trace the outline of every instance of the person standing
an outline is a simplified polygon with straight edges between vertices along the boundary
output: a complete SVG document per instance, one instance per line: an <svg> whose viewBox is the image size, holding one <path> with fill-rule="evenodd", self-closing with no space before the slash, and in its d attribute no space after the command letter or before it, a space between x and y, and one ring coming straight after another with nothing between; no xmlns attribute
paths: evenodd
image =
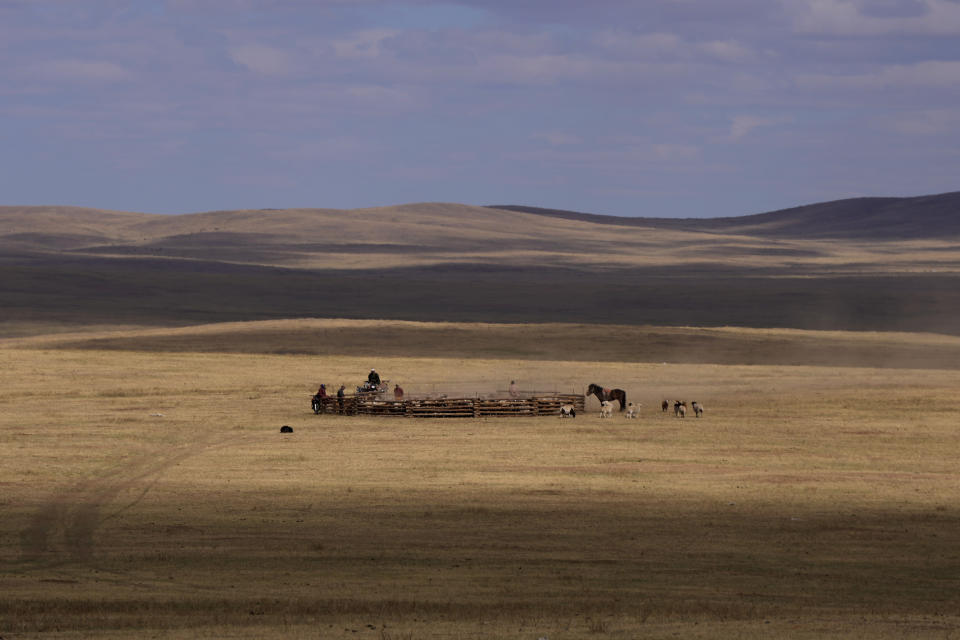
<svg viewBox="0 0 960 640"><path fill-rule="evenodd" d="M320 413L325 413L328 401L328 398L325 386L325 384L320 384L316 397L318 401L320 409Z"/></svg>
<svg viewBox="0 0 960 640"><path fill-rule="evenodd" d="M344 413L344 403L345 389L345 385L341 384L337 392L337 397L338 411L339 415Z"/></svg>
<svg viewBox="0 0 960 640"><path fill-rule="evenodd" d="M395 384L394 391L394 396L395 400L402 400L404 396L404 390L398 385L400 384Z"/></svg>

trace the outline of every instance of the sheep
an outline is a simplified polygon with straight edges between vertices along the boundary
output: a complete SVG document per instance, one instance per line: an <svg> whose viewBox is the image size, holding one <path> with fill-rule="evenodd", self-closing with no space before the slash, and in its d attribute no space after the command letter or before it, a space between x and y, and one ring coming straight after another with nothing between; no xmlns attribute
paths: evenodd
<svg viewBox="0 0 960 640"><path fill-rule="evenodd" d="M674 404L674 409L676 417L684 418L686 413L686 402L684 401L676 400Z"/></svg>
<svg viewBox="0 0 960 640"><path fill-rule="evenodd" d="M576 418L576 413L575 406L571 404L565 404L560 407L560 418L565 418L567 417L572 418Z"/></svg>
<svg viewBox="0 0 960 640"><path fill-rule="evenodd" d="M668 400L664 399L661 404L661 408L662 412L666 413L668 410L670 405Z"/></svg>
<svg viewBox="0 0 960 640"><path fill-rule="evenodd" d="M600 418L607 418L612 417L613 406L610 401L601 401Z"/></svg>
<svg viewBox="0 0 960 640"><path fill-rule="evenodd" d="M696 401L692 401L692 407L694 411L697 418L701 417L703 413L703 406Z"/></svg>
<svg viewBox="0 0 960 640"><path fill-rule="evenodd" d="M638 414L639 408L641 406L639 403L635 404L631 402L627 404L626 413L626 418L636 418Z"/></svg>

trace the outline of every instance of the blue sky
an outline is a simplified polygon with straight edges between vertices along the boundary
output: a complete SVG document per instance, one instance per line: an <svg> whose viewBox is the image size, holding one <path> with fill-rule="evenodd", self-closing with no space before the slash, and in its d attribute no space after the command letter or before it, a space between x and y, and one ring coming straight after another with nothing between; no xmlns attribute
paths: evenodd
<svg viewBox="0 0 960 640"><path fill-rule="evenodd" d="M165 213L264 207L350 208L424 201L532 205L620 215L667 216L738 215L845 197L939 193L960 188L960 0L730 0L399 2L364 0L0 0L0 204L58 204Z"/></svg>

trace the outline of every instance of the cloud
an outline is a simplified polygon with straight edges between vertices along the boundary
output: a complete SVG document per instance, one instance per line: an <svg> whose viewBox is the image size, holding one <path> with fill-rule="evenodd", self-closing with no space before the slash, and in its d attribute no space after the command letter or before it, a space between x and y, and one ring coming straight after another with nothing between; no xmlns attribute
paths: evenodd
<svg viewBox="0 0 960 640"><path fill-rule="evenodd" d="M380 57L383 52L383 46L384 41L399 34L400 31L393 29L371 29L354 32L344 37L333 40L332 45L337 57L351 59L371 59Z"/></svg>
<svg viewBox="0 0 960 640"><path fill-rule="evenodd" d="M258 44L247 44L229 47L228 54L232 60L251 71L258 74L270 76L281 76L289 74L293 69L292 61L286 52L272 47Z"/></svg>
<svg viewBox="0 0 960 640"><path fill-rule="evenodd" d="M578 53L562 54L545 53L537 55L495 55L481 58L477 66L478 70L485 75L487 80L511 83L551 84L564 80L605 77L624 74L627 70L625 65L618 61L609 61Z"/></svg>
<svg viewBox="0 0 960 640"><path fill-rule="evenodd" d="M682 51L684 44L682 39L677 34L661 32L635 34L622 31L608 30L602 30L594 37L594 41L601 47L609 51L623 54L647 56L666 54L675 54Z"/></svg>
<svg viewBox="0 0 960 640"><path fill-rule="evenodd" d="M791 116L767 117L749 115L738 115L733 118L731 124L728 139L731 141L738 141L756 129L764 127L771 127L780 125L793 123L795 119Z"/></svg>
<svg viewBox="0 0 960 640"><path fill-rule="evenodd" d="M874 0L780 0L784 10L792 17L794 30L803 33L856 36L877 36L895 34L960 35L960 4L954 0L916 0L912 2L878 2ZM885 6L886 12L870 11L878 5Z"/></svg>
<svg viewBox="0 0 960 640"><path fill-rule="evenodd" d="M91 2L0 0L0 112L8 119L5 164L13 190L7 197L28 200L47 195L55 181L26 190L30 176L44 174L44 166L25 164L16 150L73 147L75 155L130 157L150 147L175 172L207 175L220 165L236 163L235 173L274 175L280 162L293 172L319 161L338 174L319 197L308 179L297 181L310 195L349 204L357 196L342 176L370 184L379 166L411 166L410 173L442 171L456 152L504 162L470 161L469 180L443 187L473 195L507 181L549 184L542 191L514 189L516 199L535 202L541 194L595 194L595 185L627 189L641 180L656 188L690 190L684 177L802 175L799 188L776 191L785 201L817 180L828 180L839 155L856 153L865 168L854 187L866 193L894 178L948 186L947 163L938 149L959 147L960 53L952 36L960 32L960 0L612 0L602 8L577 0L510 2L503 0L415 0L399 4L376 0L111 0ZM754 189L739 178L697 185L730 212ZM410 192L399 180L394 186L374 184L377 201L397 201ZM917 160L908 167L883 160L896 145L909 148ZM626 196L589 206L629 212L637 204ZM197 206L186 201L168 208L191 211ZM112 186L114 176L105 171L102 182Z"/></svg>
<svg viewBox="0 0 960 640"><path fill-rule="evenodd" d="M667 57L688 59L700 55L727 62L736 62L749 58L753 53L749 47L734 39L712 40L701 42L688 40L674 33L660 32L634 34L621 31L607 30L598 33L593 40L602 49L611 54L637 59L653 59Z"/></svg>
<svg viewBox="0 0 960 640"><path fill-rule="evenodd" d="M728 62L736 62L750 58L754 54L751 50L738 42L731 40L718 40L702 43L697 47L704 53L713 58Z"/></svg>
<svg viewBox="0 0 960 640"><path fill-rule="evenodd" d="M900 114L894 118L888 119L884 124L890 128L903 134L928 136L948 134L956 135L960 130L960 109L926 109Z"/></svg>
<svg viewBox="0 0 960 640"><path fill-rule="evenodd" d="M960 61L946 60L929 60L910 64L889 65L868 73L843 75L813 74L804 74L797 77L797 85L803 88L822 89L865 89L922 87L952 89L960 86Z"/></svg>

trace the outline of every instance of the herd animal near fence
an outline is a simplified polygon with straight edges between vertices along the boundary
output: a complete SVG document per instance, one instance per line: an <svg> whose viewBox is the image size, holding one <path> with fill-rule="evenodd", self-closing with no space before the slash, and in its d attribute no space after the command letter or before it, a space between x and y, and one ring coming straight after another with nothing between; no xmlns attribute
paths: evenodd
<svg viewBox="0 0 960 640"><path fill-rule="evenodd" d="M326 398L320 412L350 415L437 418L471 418L504 416L511 417L559 415L560 407L569 404L579 412L584 411L585 397L578 394L554 394L524 398L497 399L469 398L447 398L390 400L359 396L347 396L342 399Z"/></svg>

